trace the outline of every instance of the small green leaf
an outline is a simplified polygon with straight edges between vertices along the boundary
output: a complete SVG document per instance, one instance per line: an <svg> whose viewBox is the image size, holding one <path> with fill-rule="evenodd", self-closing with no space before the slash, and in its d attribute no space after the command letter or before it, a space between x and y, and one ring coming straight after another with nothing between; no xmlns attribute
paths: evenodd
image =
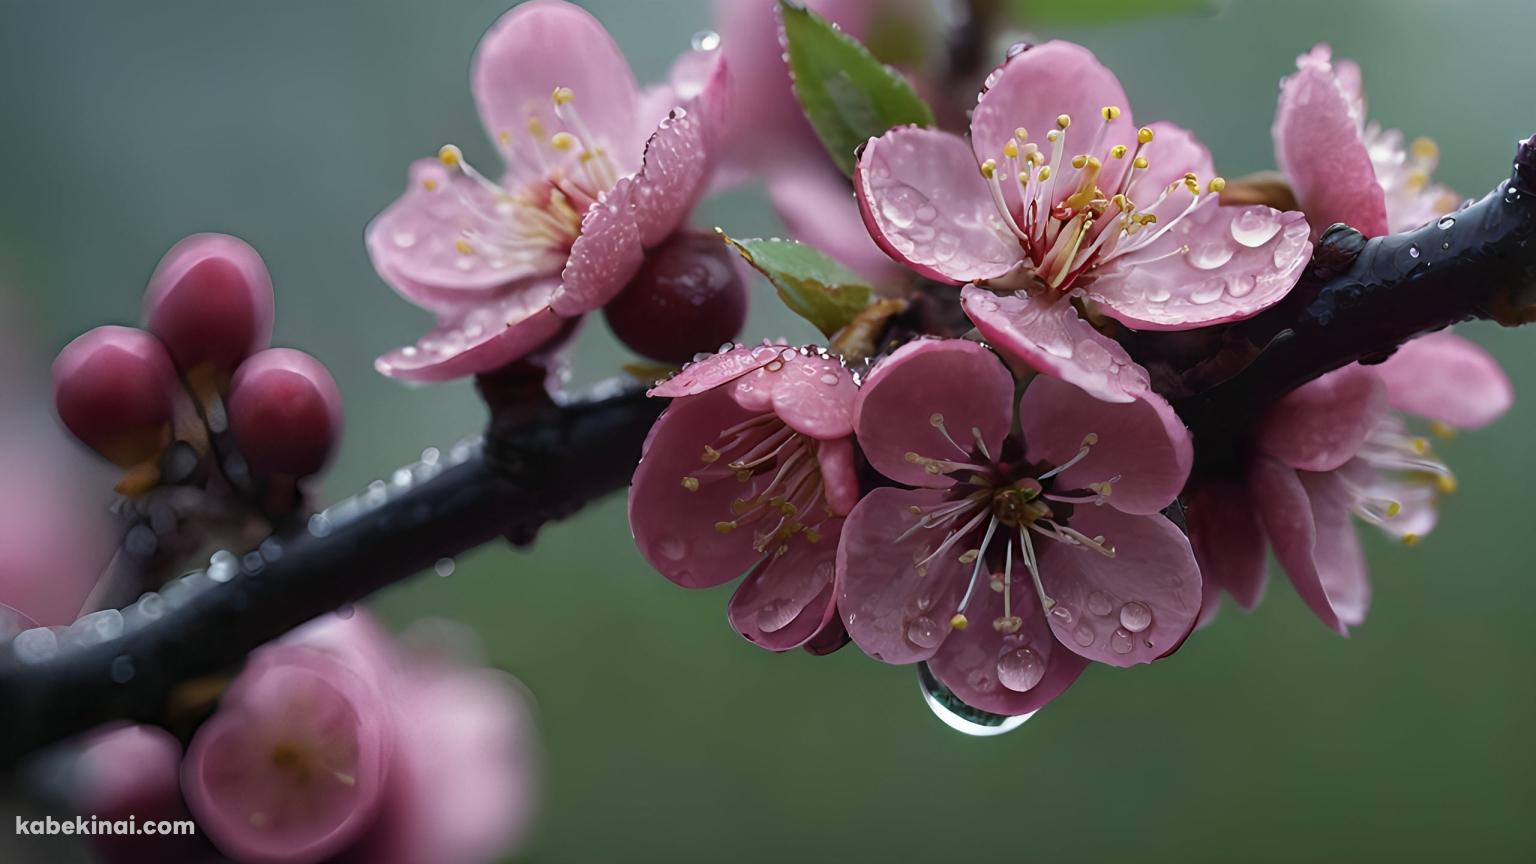
<svg viewBox="0 0 1536 864"><path fill-rule="evenodd" d="M871 288L859 275L812 246L782 239L733 239L720 232L721 237L741 254L745 261L770 280L782 300L793 312L809 321L828 337L845 327L870 302Z"/></svg>
<svg viewBox="0 0 1536 864"><path fill-rule="evenodd" d="M1008 0L1011 13L1016 22L1029 27L1046 26L1104 25L1138 18L1181 13L1207 13L1214 10L1214 0Z"/></svg>
<svg viewBox="0 0 1536 864"><path fill-rule="evenodd" d="M909 124L932 126L935 120L931 109L900 74L880 63L865 46L806 8L781 0L779 4L790 72L796 95L808 119L838 166L851 177L856 159L854 151L872 137L878 137L891 128Z"/></svg>

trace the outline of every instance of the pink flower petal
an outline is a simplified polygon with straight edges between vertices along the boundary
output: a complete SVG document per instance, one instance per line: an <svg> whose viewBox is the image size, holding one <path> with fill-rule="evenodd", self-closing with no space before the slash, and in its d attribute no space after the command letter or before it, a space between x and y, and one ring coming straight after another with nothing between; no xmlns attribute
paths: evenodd
<svg viewBox="0 0 1536 864"><path fill-rule="evenodd" d="M1383 363L1368 368L1385 383L1389 404L1393 409L1420 416L1459 429L1475 429L1488 425L1503 415L1513 405L1514 395L1512 385L1497 361L1478 345L1447 330L1419 337L1406 343Z"/></svg>
<svg viewBox="0 0 1536 864"><path fill-rule="evenodd" d="M1011 635L996 630L992 622L1004 615L1002 594L988 590L979 591L966 611L971 624L964 630L951 632L937 654L929 661L930 669L956 696L972 707L1004 715L1021 715L1036 711L1067 689L1088 665L1086 660L1061 645L1053 635L1021 561L1015 561L1011 614L1022 618L1023 628Z"/></svg>
<svg viewBox="0 0 1536 864"><path fill-rule="evenodd" d="M635 188L629 178L621 178L616 186L589 207L582 220L581 227L561 276L562 283L551 299L551 307L562 316L572 317L601 307L618 294L634 275L644 261L644 251L630 202Z"/></svg>
<svg viewBox="0 0 1536 864"><path fill-rule="evenodd" d="M920 530L903 540L897 540L920 518L908 508L932 506L946 500L942 490L908 490L886 487L874 490L859 503L846 520L837 554L838 607L850 637L870 657L897 665L930 659L952 629L950 622L970 577L970 565L959 564L957 556L943 555L931 562L924 576L913 563L933 539Z"/></svg>
<svg viewBox="0 0 1536 864"><path fill-rule="evenodd" d="M505 134L514 157L510 166L514 174L531 172L539 162L538 151L550 152L546 142L527 133L530 117L537 117L548 135L567 128L555 113L551 96L556 88L568 88L575 94L570 106L578 112L581 122L596 140L580 142L587 149L605 148L623 175L638 168L645 137L651 132L638 121L639 90L627 60L602 25L587 12L574 5L556 0L533 0L506 13L485 33L473 57L472 88L481 119L493 141ZM581 136L579 129L567 130Z"/></svg>
<svg viewBox="0 0 1536 864"><path fill-rule="evenodd" d="M1000 296L980 287L968 286L962 292L962 307L984 338L1002 353L1037 370L1076 385L1097 398L1113 402L1128 402L1151 389L1147 371L1134 362L1119 343L1099 332L1081 319L1068 298L1050 300L1020 292Z"/></svg>
<svg viewBox="0 0 1536 864"><path fill-rule="evenodd" d="M889 478L908 485L941 488L954 484L946 475L929 473L923 465L907 461L906 453L914 452L928 459L967 461L976 449L976 429L990 454L997 454L1012 422L1013 379L1000 360L985 348L969 341L923 339L906 344L878 364L866 379L855 404L854 421L858 441L871 465ZM951 440L932 421L939 415Z"/></svg>
<svg viewBox="0 0 1536 864"><path fill-rule="evenodd" d="M1277 164L1290 181L1316 237L1334 222L1345 222L1370 237L1387 233L1385 197L1361 134L1363 122L1358 105L1358 76L1353 81L1356 93L1349 93L1350 79L1341 80L1327 63L1305 56L1298 63L1298 72L1283 80L1273 131Z"/></svg>
<svg viewBox="0 0 1536 864"><path fill-rule="evenodd" d="M788 350L786 346L766 344L748 347L738 344L732 348L686 365L680 372L649 390L647 396L673 398L703 393L777 360Z"/></svg>
<svg viewBox="0 0 1536 864"><path fill-rule="evenodd" d="M1126 513L1147 514L1159 512L1174 500L1188 478L1193 461L1193 449L1189 433L1169 403L1149 391L1130 403L1108 403L1056 378L1042 375L1032 379L1020 401L1019 417L1029 459L1053 466L1065 465L1077 456L1088 434L1097 436L1086 457L1056 477L1056 490L1088 490L1090 485L1112 481L1108 504Z"/></svg>
<svg viewBox="0 0 1536 864"><path fill-rule="evenodd" d="M1361 459L1354 459L1338 469L1336 473L1349 481L1361 496L1398 504L1397 515L1383 518L1375 526L1395 539L1422 538L1432 532L1438 522L1440 500L1443 495L1433 478L1393 472L1380 472Z"/></svg>
<svg viewBox="0 0 1536 864"><path fill-rule="evenodd" d="M824 486L824 494L827 504L837 516L846 516L858 502L860 494L860 486L857 476L855 454L851 437L843 437L821 441L817 449L817 456Z"/></svg>
<svg viewBox="0 0 1536 864"><path fill-rule="evenodd" d="M831 520L818 529L821 538L815 543L794 541L784 555L766 559L750 572L730 599L727 611L731 626L747 640L772 651L786 651L803 645L822 630L836 615L835 565L842 520Z"/></svg>
<svg viewBox="0 0 1536 864"><path fill-rule="evenodd" d="M1317 472L1335 469L1355 456L1368 434L1381 420L1388 408L1385 386L1368 370L1358 366L1348 366L1319 377L1288 394L1273 406L1265 417L1257 439L1258 447L1270 456L1295 469Z"/></svg>
<svg viewBox="0 0 1536 864"><path fill-rule="evenodd" d="M1251 466L1249 483L1266 535L1299 596L1326 626L1345 636L1351 627L1363 622L1369 603L1370 591L1366 563L1350 519L1349 504L1352 499L1335 472L1319 473L1299 472L1271 459L1261 457Z"/></svg>
<svg viewBox="0 0 1536 864"><path fill-rule="evenodd" d="M808 159L780 167L765 178L766 190L776 212L792 236L815 245L874 284L877 289L906 279L910 275L876 244L862 220L858 202L846 178L826 159Z"/></svg>
<svg viewBox="0 0 1536 864"><path fill-rule="evenodd" d="M517 289L505 297L467 306L440 315L437 325L416 343L383 355L375 361L375 367L382 375L413 381L441 381L497 369L540 349L558 335L565 321L550 308L550 300L555 290L554 281L542 281Z"/></svg>
<svg viewBox="0 0 1536 864"><path fill-rule="evenodd" d="M631 529L641 554L662 575L684 587L701 588L722 584L738 577L764 556L753 549L747 532L718 533L713 526L732 517L731 501L754 495L755 486L727 477L715 482L703 482L726 470L723 466L713 468L700 458L705 446L716 443L722 431L757 414L738 406L727 389L676 399L662 415L653 428L633 478L628 509ZM691 491L682 484L686 476L702 480L697 491Z"/></svg>
<svg viewBox="0 0 1536 864"><path fill-rule="evenodd" d="M182 785L189 805L200 826L223 853L242 860L261 862L325 860L349 846L371 825L380 808L395 738L394 714L382 693L334 656L300 645L279 645L262 650L221 700L219 710L194 735L182 767Z"/></svg>
<svg viewBox="0 0 1536 864"><path fill-rule="evenodd" d="M1190 539L1208 592L1223 587L1245 609L1253 609L1262 598L1267 576L1266 545L1256 511L1242 483L1225 479L1203 480L1188 499L1186 512Z"/></svg>
<svg viewBox="0 0 1536 864"><path fill-rule="evenodd" d="M1154 139L1140 151L1148 160L1148 168L1137 176L1131 197L1139 204L1149 207L1167 186L1176 182L1181 184L1186 173L1194 173L1201 183L1205 183L1216 175L1211 153L1191 131L1170 122L1159 121L1146 125L1154 132ZM1189 202L1188 193L1172 193L1163 204L1150 211L1158 215L1160 222L1165 223L1180 212Z"/></svg>
<svg viewBox="0 0 1536 864"><path fill-rule="evenodd" d="M771 363L739 378L734 386L738 402L743 402L744 390L771 391L771 404L774 411L789 427L804 435L821 440L843 438L853 434L853 414L857 389L851 374L838 358L785 350L780 366Z"/></svg>
<svg viewBox="0 0 1536 864"><path fill-rule="evenodd" d="M180 789L181 746L174 736L163 729L145 725L119 725L91 732L79 756L77 772L80 810L99 819L114 822L133 819L142 823L190 819ZM192 836L98 834L90 838L93 851L109 864L136 864L148 861L167 864L206 861L211 853L202 839Z"/></svg>
<svg viewBox="0 0 1536 864"><path fill-rule="evenodd" d="M1090 537L1103 536L1116 550L1112 558L1085 547L1037 539L1036 548L1044 588L1056 605L1046 617L1061 644L1089 659L1119 667L1154 661L1176 649L1193 629L1202 606L1201 576L1188 540L1170 521L1160 515L1133 516L1108 507L1078 507L1069 520L1070 527Z"/></svg>
<svg viewBox="0 0 1536 864"><path fill-rule="evenodd" d="M457 171L451 172L435 159L421 159L411 164L409 182L404 194L374 219L365 230L365 241L371 259L380 276L406 300L434 311L446 311L502 293L510 286L539 275L553 275L564 263L563 251L551 249L548 255L525 264L495 257L492 250L459 251L463 230L479 223L464 202L486 213L495 209L490 193Z"/></svg>
<svg viewBox="0 0 1536 864"><path fill-rule="evenodd" d="M630 197L642 244L647 247L656 245L672 233L691 211L710 179L723 130L725 105L728 95L729 79L723 58L719 52L711 52L712 65L707 72L700 92L673 110L660 123L645 145L643 162Z"/></svg>
<svg viewBox="0 0 1536 864"><path fill-rule="evenodd" d="M900 127L866 143L855 170L855 187L864 221L876 243L893 258L928 278L953 284L997 278L1012 270L1024 257L1016 240L1007 233L976 163L963 139L949 133L914 127Z"/></svg>
<svg viewBox="0 0 1536 864"><path fill-rule="evenodd" d="M1057 116L1065 114L1071 118L1063 151L1068 158L1087 149L1105 123L1100 110L1112 106L1122 109L1119 118L1110 123L1096 156L1121 143L1134 150L1137 130L1127 98L1116 77L1084 47L1065 41L1053 41L1032 47L1010 59L992 73L972 115L970 130L976 163L995 158L1001 165L1003 147L1019 127L1025 129L1033 141L1050 153L1047 133L1057 128ZM1099 185L1107 189L1116 188L1120 178L1118 163L1108 160ZM1057 202L1069 195L1076 187L1071 183L1058 183ZM1018 199L1012 184L1005 184L1011 204Z"/></svg>
<svg viewBox="0 0 1536 864"><path fill-rule="evenodd" d="M1087 297L1103 305L1104 312L1136 329L1177 330L1248 318L1279 301L1292 289L1312 255L1306 224L1300 212L1280 212L1262 205L1222 207L1214 194L1207 194L1204 200L1147 247L1113 257L1091 271L1094 277L1083 285Z"/></svg>

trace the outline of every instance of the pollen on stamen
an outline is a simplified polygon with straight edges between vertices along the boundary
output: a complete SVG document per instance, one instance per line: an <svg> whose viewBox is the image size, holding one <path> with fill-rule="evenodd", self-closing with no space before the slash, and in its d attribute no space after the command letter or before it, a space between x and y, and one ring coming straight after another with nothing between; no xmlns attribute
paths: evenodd
<svg viewBox="0 0 1536 864"><path fill-rule="evenodd" d="M1226 188L1226 182L1223 177L1217 176L1210 180L1207 186L1207 191L1214 193L1220 193Z"/></svg>
<svg viewBox="0 0 1536 864"><path fill-rule="evenodd" d="M558 151L567 151L573 149L577 143L575 137L568 132L563 131L551 136L550 143L551 147Z"/></svg>
<svg viewBox="0 0 1536 864"><path fill-rule="evenodd" d="M684 476L681 480L682 487L691 492L697 492L700 487L700 482L697 477L689 476Z"/></svg>
<svg viewBox="0 0 1536 864"><path fill-rule="evenodd" d="M1010 138L1003 148L1003 153L1006 158L1017 158L1019 155L1019 149L1016 142Z"/></svg>
<svg viewBox="0 0 1536 864"><path fill-rule="evenodd" d="M1457 488L1457 482L1454 476L1447 474L1437 476L1436 481L1437 487L1442 494L1450 494L1455 492Z"/></svg>
<svg viewBox="0 0 1536 864"><path fill-rule="evenodd" d="M1421 535L1409 532L1402 535L1401 540L1404 546L1411 548L1418 545L1421 539Z"/></svg>
<svg viewBox="0 0 1536 864"><path fill-rule="evenodd" d="M1111 148L1110 153L1111 157L1115 159L1122 159L1128 154L1128 148L1122 144L1118 144Z"/></svg>
<svg viewBox="0 0 1536 864"><path fill-rule="evenodd" d="M1136 156L1133 161L1133 167L1137 170L1146 170L1149 166L1149 160L1144 156Z"/></svg>
<svg viewBox="0 0 1536 864"><path fill-rule="evenodd" d="M1019 127L1014 130L1014 137L1021 143L1028 141L1028 131L1023 127Z"/></svg>
<svg viewBox="0 0 1536 864"><path fill-rule="evenodd" d="M1023 622L1019 616L1005 616L994 619L993 626L994 630L1001 633L1008 634L1016 633L1022 628Z"/></svg>
<svg viewBox="0 0 1536 864"><path fill-rule="evenodd" d="M439 161L444 165L450 167L456 167L462 163L462 151L456 145L448 144L440 148L438 155Z"/></svg>
<svg viewBox="0 0 1536 864"><path fill-rule="evenodd" d="M1060 114L1056 119L1056 124L1058 128L1064 130L1068 128L1072 122L1069 114Z"/></svg>
<svg viewBox="0 0 1536 864"><path fill-rule="evenodd" d="M714 524L715 531L721 534L727 534L736 528L736 523L732 521L719 521Z"/></svg>
<svg viewBox="0 0 1536 864"><path fill-rule="evenodd" d="M980 165L980 173L983 178L989 180L993 179L996 169L996 160L988 159Z"/></svg>
<svg viewBox="0 0 1536 864"><path fill-rule="evenodd" d="M474 248L466 239L460 238L455 240L455 249L462 255L468 256L476 253Z"/></svg>
<svg viewBox="0 0 1536 864"><path fill-rule="evenodd" d="M920 455L914 451L907 451L904 455L904 460L910 464L917 464L923 459Z"/></svg>
<svg viewBox="0 0 1536 864"><path fill-rule="evenodd" d="M1083 448L1091 447L1095 445L1099 442L1099 437L1095 432L1087 433L1082 440L1080 447Z"/></svg>
<svg viewBox="0 0 1536 864"><path fill-rule="evenodd" d="M1457 433L1454 428L1440 421L1433 421L1430 426L1430 430L1433 435L1442 439L1449 439L1454 437Z"/></svg>
<svg viewBox="0 0 1536 864"><path fill-rule="evenodd" d="M705 445L701 457L701 461L708 463L712 463L718 460L721 455L719 451L709 445Z"/></svg>
<svg viewBox="0 0 1536 864"><path fill-rule="evenodd" d="M1137 133L1137 139L1139 144L1146 144L1151 142L1155 138L1153 130L1148 127L1141 127Z"/></svg>
<svg viewBox="0 0 1536 864"><path fill-rule="evenodd" d="M1106 106L1101 109L1101 114L1106 121L1112 121L1118 118L1121 114L1121 109L1117 106Z"/></svg>
<svg viewBox="0 0 1536 864"><path fill-rule="evenodd" d="M969 622L967 617L962 613L957 613L950 618L950 624L953 629L959 631L964 631L968 626Z"/></svg>
<svg viewBox="0 0 1536 864"><path fill-rule="evenodd" d="M574 93L572 89L568 87L555 87L551 95L552 100L555 105L565 105L570 103L574 98Z"/></svg>
<svg viewBox="0 0 1536 864"><path fill-rule="evenodd" d="M964 564L969 564L975 562L980 555L980 549L970 549L958 557L958 562Z"/></svg>

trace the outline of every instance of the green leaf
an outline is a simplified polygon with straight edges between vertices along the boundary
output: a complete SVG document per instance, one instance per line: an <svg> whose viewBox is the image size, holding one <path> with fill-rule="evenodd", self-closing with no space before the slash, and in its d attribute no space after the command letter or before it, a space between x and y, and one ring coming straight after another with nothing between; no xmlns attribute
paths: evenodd
<svg viewBox="0 0 1536 864"><path fill-rule="evenodd" d="M782 239L733 239L720 232L723 239L740 253L745 261L770 280L782 301L795 313L815 325L828 338L844 327L870 302L871 288L859 275L812 246Z"/></svg>
<svg viewBox="0 0 1536 864"><path fill-rule="evenodd" d="M808 9L780 0L779 5L790 73L796 95L808 119L838 166L851 176L856 159L854 151L872 137L878 137L893 127L910 124L932 126L935 120L931 109L900 74L880 63L866 47Z"/></svg>
<svg viewBox="0 0 1536 864"><path fill-rule="evenodd" d="M1045 26L1102 25L1144 17L1183 13L1208 13L1214 10L1214 0L1008 0L1010 13L1017 23L1032 27Z"/></svg>

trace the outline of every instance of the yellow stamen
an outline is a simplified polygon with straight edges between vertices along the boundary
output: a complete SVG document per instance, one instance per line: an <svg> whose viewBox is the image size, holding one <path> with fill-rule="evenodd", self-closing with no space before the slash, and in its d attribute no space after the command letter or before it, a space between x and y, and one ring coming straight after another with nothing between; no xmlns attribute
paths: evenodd
<svg viewBox="0 0 1536 864"><path fill-rule="evenodd" d="M988 159L980 165L980 172L983 178L989 180L993 179L996 169L996 160Z"/></svg>
<svg viewBox="0 0 1536 864"><path fill-rule="evenodd" d="M455 145L449 144L443 146L439 152L438 157L442 164L449 167L455 167L462 163L462 151Z"/></svg>
<svg viewBox="0 0 1536 864"><path fill-rule="evenodd" d="M950 620L951 627L955 630L962 631L966 629L969 623L967 617L962 613L956 613Z"/></svg>
<svg viewBox="0 0 1536 864"><path fill-rule="evenodd" d="M1219 193L1224 190L1226 186L1226 180L1219 176L1214 178L1206 185L1209 192Z"/></svg>
<svg viewBox="0 0 1536 864"><path fill-rule="evenodd" d="M475 251L472 245L466 239L460 238L455 241L455 248L461 255L472 255Z"/></svg>
<svg viewBox="0 0 1536 864"><path fill-rule="evenodd" d="M570 103L574 99L574 94L571 88L567 87L556 87L553 91L552 96L552 100L555 105L565 105Z"/></svg>
<svg viewBox="0 0 1536 864"><path fill-rule="evenodd" d="M1063 130L1067 129L1071 123L1071 117L1066 114L1061 114L1056 119L1056 125Z"/></svg>
<svg viewBox="0 0 1536 864"><path fill-rule="evenodd" d="M576 140L574 136L567 132L562 131L553 135L550 139L550 143L553 148L559 151L566 151L571 149L575 146Z"/></svg>
<svg viewBox="0 0 1536 864"><path fill-rule="evenodd" d="M1147 127L1143 127L1138 130L1137 139L1140 144L1146 144L1151 142L1154 138L1153 130Z"/></svg>
<svg viewBox="0 0 1536 864"><path fill-rule="evenodd" d="M1101 114L1106 121L1112 121L1118 118L1121 113L1121 109L1117 106L1106 106L1101 109Z"/></svg>
<svg viewBox="0 0 1536 864"><path fill-rule="evenodd" d="M1421 536L1415 533L1405 533L1401 538L1402 543L1406 546L1411 548L1417 545L1421 541Z"/></svg>
<svg viewBox="0 0 1536 864"><path fill-rule="evenodd" d="M696 492L700 487L700 482L697 477L686 476L681 479L681 485L687 490L691 492Z"/></svg>

